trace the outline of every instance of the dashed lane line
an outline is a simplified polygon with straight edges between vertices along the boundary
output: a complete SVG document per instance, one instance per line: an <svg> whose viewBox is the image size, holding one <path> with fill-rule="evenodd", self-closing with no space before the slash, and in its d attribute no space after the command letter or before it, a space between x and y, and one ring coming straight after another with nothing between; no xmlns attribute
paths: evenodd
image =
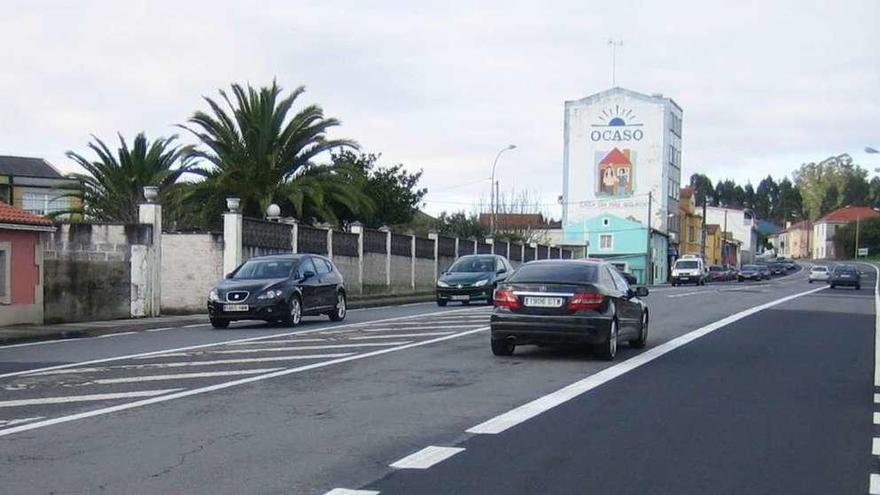
<svg viewBox="0 0 880 495"><path fill-rule="evenodd" d="M387 348L369 352L282 370L262 375L255 376L193 389L185 390L157 397L153 397L123 404L79 413L26 424L0 430L0 437L55 425L103 415L202 394L278 377L367 358L427 345L467 336L488 330L487 326L433 339L416 342L401 346Z"/></svg>
<svg viewBox="0 0 880 495"><path fill-rule="evenodd" d="M427 469L465 450L464 448L455 447L428 446L419 451L390 464L390 467L398 469Z"/></svg>
<svg viewBox="0 0 880 495"><path fill-rule="evenodd" d="M178 388L172 389L114 393L81 395L61 397L48 397L32 399L27 399L0 401L0 408L40 405L47 405L76 402L115 400L129 398L152 397L180 391L184 389ZM1 435L6 430L0 430ZM23 426L32 426L33 423Z"/></svg>
<svg viewBox="0 0 880 495"><path fill-rule="evenodd" d="M277 356L256 358L230 359L205 361L193 361L162 363L150 363L126 365L117 365L102 367L80 368L68 368L60 370L50 370L31 374L26 376L41 376L103 372L113 370L148 369L154 369L199 366L212 366L232 364L240 364L276 362L295 360L309 360L329 358L341 358L350 356L355 353L334 353L330 354L304 355Z"/></svg>
<svg viewBox="0 0 880 495"><path fill-rule="evenodd" d="M127 331L129 332L123 332L106 334L102 335L96 336L96 338L105 338L121 336L134 334L139 332L131 331Z"/></svg>
<svg viewBox="0 0 880 495"><path fill-rule="evenodd" d="M379 491L369 490L357 490L342 488L334 488L323 495L378 495L381 493Z"/></svg>
<svg viewBox="0 0 880 495"><path fill-rule="evenodd" d="M284 352L293 351L316 350L342 349L353 348L380 347L403 345L410 343L412 341L393 341L391 342L367 343L341 344L303 346L294 346L271 348L237 349L229 350L207 351L211 354L232 354L247 353L270 352Z"/></svg>
<svg viewBox="0 0 880 495"><path fill-rule="evenodd" d="M376 339L399 338L411 338L433 336L448 335L455 332L426 332L418 333L398 334L376 335L360 336L354 337L350 337L349 340L365 340Z"/></svg>
<svg viewBox="0 0 880 495"><path fill-rule="evenodd" d="M43 416L34 416L36 417L19 418L7 420L0 420L0 428L2 428L40 420L46 418Z"/></svg>
<svg viewBox="0 0 880 495"><path fill-rule="evenodd" d="M273 372L284 368L263 368L261 369L254 369L208 372L185 373L179 374L154 375L138 376L104 379L97 379L82 385L96 384L99 385L147 382L154 381L162 381L195 379L232 376L251 375Z"/></svg>

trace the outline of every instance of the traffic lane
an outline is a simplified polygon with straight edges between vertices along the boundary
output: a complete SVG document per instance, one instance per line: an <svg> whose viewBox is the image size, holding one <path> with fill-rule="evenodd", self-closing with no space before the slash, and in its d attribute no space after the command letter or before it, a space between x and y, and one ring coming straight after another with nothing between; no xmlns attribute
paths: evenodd
<svg viewBox="0 0 880 495"><path fill-rule="evenodd" d="M824 290L758 313L720 329L562 405L498 435L478 435L457 444L467 450L427 470L398 470L368 487L385 495L399 493L440 494L612 493L616 494L675 493L866 493L870 467L874 325L873 288L846 293ZM433 445L455 445L454 438Z"/></svg>
<svg viewBox="0 0 880 495"><path fill-rule="evenodd" d="M389 462L428 445L457 441L468 427L610 366L579 350L525 347L510 358L494 358L489 351L487 331L440 343L184 399L0 438L9 454L3 468L9 486L45 493L70 484L94 491L100 485L111 491L123 491L136 479L145 492L173 492L184 486L215 493L265 492L322 493L337 486L361 486L384 475ZM704 321L768 301L768 293L751 292L735 294L725 301L708 300L686 312L657 308L649 348L702 325ZM620 349L619 361L638 354L625 346ZM14 460L23 458L39 460L23 463ZM83 470L82 465L102 467ZM175 467L185 457L184 466Z"/></svg>
<svg viewBox="0 0 880 495"><path fill-rule="evenodd" d="M207 321L203 324L171 327L157 331L145 331L132 334L109 334L105 336L59 340L20 345L0 346L0 374L27 369L71 362L100 359L129 354L158 351L165 349L222 342L236 339L267 336L293 331L308 330L430 313L441 314L446 311L462 310L461 306L438 307L433 303L419 303L410 305L393 306L349 311L345 321L338 323L330 322L325 316L305 317L301 326L290 328L269 325L262 322L235 322L229 329L214 330Z"/></svg>

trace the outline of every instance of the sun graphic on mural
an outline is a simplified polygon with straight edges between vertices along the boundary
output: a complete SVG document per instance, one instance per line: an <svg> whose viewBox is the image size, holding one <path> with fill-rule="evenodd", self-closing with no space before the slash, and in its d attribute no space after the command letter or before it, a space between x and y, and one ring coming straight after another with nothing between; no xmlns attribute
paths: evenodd
<svg viewBox="0 0 880 495"><path fill-rule="evenodd" d="M609 108L603 109L600 115L598 116L598 120L602 122L602 125L617 127L627 126L627 121L633 121L636 117L631 109L623 108L616 104L613 108Z"/></svg>

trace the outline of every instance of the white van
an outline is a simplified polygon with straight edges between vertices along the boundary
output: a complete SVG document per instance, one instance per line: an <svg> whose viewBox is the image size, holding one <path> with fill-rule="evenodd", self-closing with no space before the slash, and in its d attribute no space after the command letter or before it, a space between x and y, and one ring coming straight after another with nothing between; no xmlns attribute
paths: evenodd
<svg viewBox="0 0 880 495"><path fill-rule="evenodd" d="M708 274L707 269L702 258L695 256L685 256L675 262L672 269L671 282L672 286L683 284L692 283L696 285L705 285Z"/></svg>

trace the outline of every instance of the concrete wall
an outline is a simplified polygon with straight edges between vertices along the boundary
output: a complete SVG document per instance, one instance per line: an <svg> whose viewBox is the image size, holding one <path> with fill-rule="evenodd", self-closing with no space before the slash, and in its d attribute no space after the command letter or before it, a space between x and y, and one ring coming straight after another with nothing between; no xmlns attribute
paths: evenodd
<svg viewBox="0 0 880 495"><path fill-rule="evenodd" d="M416 290L419 291L431 290L435 287L434 272L434 259L415 258L415 280Z"/></svg>
<svg viewBox="0 0 880 495"><path fill-rule="evenodd" d="M161 296L161 309L163 314L205 312L207 293L223 278L223 243L222 236L215 234L164 233L162 237Z"/></svg>
<svg viewBox="0 0 880 495"><path fill-rule="evenodd" d="M363 280L364 290L364 294L380 294L389 292L386 286L386 257L384 254L370 253L364 253L363 268L364 277Z"/></svg>
<svg viewBox="0 0 880 495"><path fill-rule="evenodd" d="M456 259L455 257L440 256L438 262L438 275L448 270L448 269Z"/></svg>
<svg viewBox="0 0 880 495"><path fill-rule="evenodd" d="M360 293L357 281L358 281L358 257L340 256L335 256L331 259L345 279L348 294L353 295L359 295Z"/></svg>
<svg viewBox="0 0 880 495"><path fill-rule="evenodd" d="M403 256L391 255L391 292L396 293L411 291L411 258L407 256Z"/></svg>

